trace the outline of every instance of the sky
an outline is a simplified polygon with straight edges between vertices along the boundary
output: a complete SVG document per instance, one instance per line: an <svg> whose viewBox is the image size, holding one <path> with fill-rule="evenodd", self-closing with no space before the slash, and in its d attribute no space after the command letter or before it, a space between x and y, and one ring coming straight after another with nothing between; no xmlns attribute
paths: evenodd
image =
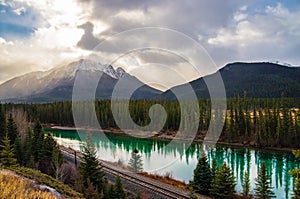
<svg viewBox="0 0 300 199"><path fill-rule="evenodd" d="M171 29L184 34L200 44L207 52L218 68L228 63L239 61L251 62L262 61L279 61L300 67L300 0L228 0L224 1L216 0L129 0L19 0L0 0L0 83L20 75L34 71L47 70L73 61L91 54L97 44L112 36L121 32L136 28L151 27L158 27ZM147 79L145 66L149 65L149 59L174 67L188 80L197 78L192 69L179 58L165 52L152 50L147 53L143 52L129 53L118 60L116 65L121 67L142 79ZM149 67L148 77L162 78L166 74L157 62L155 66ZM107 49L103 54L108 57L117 53ZM145 37L140 38L144 44L151 41ZM136 64L145 64L137 70ZM151 78L147 81L157 81ZM172 82L166 88L176 83ZM138 57L139 63L135 63Z"/></svg>

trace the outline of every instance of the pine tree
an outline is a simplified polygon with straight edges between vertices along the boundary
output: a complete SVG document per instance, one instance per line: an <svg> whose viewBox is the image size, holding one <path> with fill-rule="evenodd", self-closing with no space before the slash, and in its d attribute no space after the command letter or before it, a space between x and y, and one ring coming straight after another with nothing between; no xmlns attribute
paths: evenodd
<svg viewBox="0 0 300 199"><path fill-rule="evenodd" d="M201 156L198 161L198 163L194 171L194 177L192 182L193 190L197 193L208 195L211 187L212 181L212 174L205 152L202 152Z"/></svg>
<svg viewBox="0 0 300 199"><path fill-rule="evenodd" d="M212 166L211 170L212 176L212 186L214 184L215 180L216 173L218 169L217 166L217 164L216 159L213 159L212 162Z"/></svg>
<svg viewBox="0 0 300 199"><path fill-rule="evenodd" d="M294 180L294 185L293 190L292 199L300 199L300 169L293 169L291 172L292 176L293 174Z"/></svg>
<svg viewBox="0 0 300 199"><path fill-rule="evenodd" d="M38 165L42 157L43 147L44 135L42 131L42 127L39 121L40 120L36 120L33 131L32 140L31 145L32 143L31 149L31 153L33 156L34 161L35 165L35 166L38 170Z"/></svg>
<svg viewBox="0 0 300 199"><path fill-rule="evenodd" d="M242 194L245 198L249 198L250 194L250 184L249 175L247 171L246 170L243 177L243 181L242 184L243 190Z"/></svg>
<svg viewBox="0 0 300 199"><path fill-rule="evenodd" d="M213 197L219 199L228 198L232 198L235 191L235 185L236 185L234 177L231 170L230 169L227 165L228 164L224 163L217 172L216 175L215 182L210 192Z"/></svg>
<svg viewBox="0 0 300 199"><path fill-rule="evenodd" d="M144 169L143 168L142 158L137 149L136 147L131 154L131 160L130 158L128 165L129 163L129 169L133 171L134 172L140 172Z"/></svg>
<svg viewBox="0 0 300 199"><path fill-rule="evenodd" d="M14 154L14 149L12 145L10 144L10 140L7 133L2 141L3 145L0 146L2 150L1 149L0 156L0 163L4 166L15 166L17 162L17 161Z"/></svg>
<svg viewBox="0 0 300 199"><path fill-rule="evenodd" d="M298 168L294 168L296 169L292 169L290 173L294 178L294 183L292 199L300 199L300 169ZM296 150L298 151L293 151L293 153L296 158L300 158L300 150Z"/></svg>
<svg viewBox="0 0 300 199"><path fill-rule="evenodd" d="M49 132L45 138L44 138L42 144L41 142L42 147L42 151L40 153L39 167L37 168L42 172L54 177L56 174L56 170L62 165L63 161L63 157L58 147L56 142L50 133Z"/></svg>
<svg viewBox="0 0 300 199"><path fill-rule="evenodd" d="M136 195L135 199L141 199L141 193L138 191Z"/></svg>
<svg viewBox="0 0 300 199"><path fill-rule="evenodd" d="M192 199L197 199L197 196L196 196L191 183L190 185L189 183L188 187L189 193L189 198Z"/></svg>
<svg viewBox="0 0 300 199"><path fill-rule="evenodd" d="M4 136L5 138L6 132L6 119L4 111L1 102L0 105L0 140L3 140Z"/></svg>
<svg viewBox="0 0 300 199"><path fill-rule="evenodd" d="M115 183L116 197L117 195L116 199L124 199L126 198L126 194L123 188L123 186L121 180L119 176L117 176Z"/></svg>
<svg viewBox="0 0 300 199"><path fill-rule="evenodd" d="M267 173L266 166L264 162L261 165L261 169L260 167L258 177L256 180L256 189L255 187L256 194L256 198L259 199L270 199L275 197L274 194L273 190L272 192L272 188L270 185L270 179Z"/></svg>
<svg viewBox="0 0 300 199"><path fill-rule="evenodd" d="M279 145L279 147L282 139L281 120L280 116L278 116L277 119L277 125L275 130L276 134L275 139L276 145Z"/></svg>
<svg viewBox="0 0 300 199"><path fill-rule="evenodd" d="M27 131L24 143L24 157L23 161L24 159L23 165L30 168L34 168L34 158L32 152L33 151L32 148L32 144L33 140L32 131L29 127L27 130Z"/></svg>
<svg viewBox="0 0 300 199"><path fill-rule="evenodd" d="M17 126L12 117L12 114L9 114L9 117L7 121L7 130L9 137L11 141L11 145L15 143L15 141L17 138L19 134L18 131Z"/></svg>
<svg viewBox="0 0 300 199"><path fill-rule="evenodd" d="M90 199L97 199L102 198L100 197L101 193L99 193L97 189L93 184L93 182L92 184L88 178L87 181L87 187L84 192L84 194L85 198Z"/></svg>
<svg viewBox="0 0 300 199"><path fill-rule="evenodd" d="M106 197L109 199L117 199L117 193L114 185L111 184L107 186L109 186L108 193L108 195Z"/></svg>
<svg viewBox="0 0 300 199"><path fill-rule="evenodd" d="M15 154L17 161L17 162L19 165L23 165L24 159L24 149L21 143L21 139L20 136L18 136L15 141L14 146Z"/></svg>
<svg viewBox="0 0 300 199"><path fill-rule="evenodd" d="M102 170L102 165L98 159L96 154L96 150L95 147L92 142L91 136L88 132L87 137L86 143L87 144L83 145L83 155L82 160L79 167L79 174L81 175L83 182L84 187L87 188L88 186L88 180L96 187L100 194L103 188L103 178L104 174Z"/></svg>

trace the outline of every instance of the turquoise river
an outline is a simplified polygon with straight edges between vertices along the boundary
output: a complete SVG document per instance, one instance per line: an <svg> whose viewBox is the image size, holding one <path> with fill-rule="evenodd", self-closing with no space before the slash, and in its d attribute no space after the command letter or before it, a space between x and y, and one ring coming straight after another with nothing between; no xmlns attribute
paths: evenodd
<svg viewBox="0 0 300 199"><path fill-rule="evenodd" d="M216 146L208 144L195 143L188 147L185 143L180 141L173 143L167 140L152 138L142 139L123 134L92 132L93 141L97 149L99 158L109 161L116 162L121 162L126 165L130 159L132 150L136 147L142 156L143 160L143 169L148 172L163 175L167 173L171 174L173 178L179 179L188 183L193 177L193 171L196 166L198 158L203 150L206 151L209 161L215 158L218 165L226 162L231 168L237 181L236 190L238 192L242 191L241 182L245 170L250 174L251 187L252 193L254 193L255 183L255 179L257 176L259 166L262 162L266 163L271 180L272 186L277 198L285 199L290 198L293 191L293 179L289 174L290 169L300 167L300 162L295 159L291 152L267 150L255 149L243 147L237 147L220 145ZM60 144L79 150L85 138L85 132L79 135L76 131L70 130L50 130L51 133Z"/></svg>

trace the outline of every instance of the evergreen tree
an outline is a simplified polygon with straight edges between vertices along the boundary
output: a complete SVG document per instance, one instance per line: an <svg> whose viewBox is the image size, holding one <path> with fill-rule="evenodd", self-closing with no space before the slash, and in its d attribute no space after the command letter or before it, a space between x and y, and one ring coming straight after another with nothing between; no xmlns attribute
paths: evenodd
<svg viewBox="0 0 300 199"><path fill-rule="evenodd" d="M92 142L91 136L88 132L87 137L86 144L83 145L83 155L79 168L79 174L81 175L84 187L87 188L88 186L88 180L96 187L100 194L103 189L103 178L104 174L102 170L102 165L98 159L96 154L96 150L95 147Z"/></svg>
<svg viewBox="0 0 300 199"><path fill-rule="evenodd" d="M2 141L3 144L0 147L1 147L0 158L0 163L5 166L14 166L16 165L17 161L14 154L14 149L12 145L10 144L10 140L7 134L6 135Z"/></svg>
<svg viewBox="0 0 300 199"><path fill-rule="evenodd" d="M119 176L117 176L115 183L116 197L117 195L116 199L124 199L126 198L126 194L123 188L123 186L121 180Z"/></svg>
<svg viewBox="0 0 300 199"><path fill-rule="evenodd" d="M111 185L107 185L109 186L107 198L110 199L117 199L117 193L114 185L110 184Z"/></svg>
<svg viewBox="0 0 300 199"><path fill-rule="evenodd" d="M188 187L189 193L189 198L192 199L197 199L197 196L196 196L191 183L190 185L189 183Z"/></svg>
<svg viewBox="0 0 300 199"><path fill-rule="evenodd" d="M84 195L86 199L99 199L103 197L99 196L102 194L100 193L99 193L97 189L93 184L93 182L92 184L88 178L87 180L87 187L84 192Z"/></svg>
<svg viewBox="0 0 300 199"><path fill-rule="evenodd" d="M0 140L3 140L4 136L5 138L6 132L6 119L2 104L0 102Z"/></svg>
<svg viewBox="0 0 300 199"><path fill-rule="evenodd" d="M250 182L249 175L247 171L246 170L243 177L243 181L242 184L243 190L242 194L245 198L249 198L250 194Z"/></svg>
<svg viewBox="0 0 300 199"><path fill-rule="evenodd" d="M39 144L42 146L42 150L40 154L39 166L38 169L42 172L54 177L56 172L56 169L62 165L63 161L63 157L58 147L56 142L50 133L48 133L46 137L44 139L42 143Z"/></svg>
<svg viewBox="0 0 300 199"><path fill-rule="evenodd" d="M215 182L210 192L213 197L219 199L228 198L232 198L235 191L235 185L236 185L234 177L231 170L230 169L227 165L228 164L224 163L217 172L216 175Z"/></svg>
<svg viewBox="0 0 300 199"><path fill-rule="evenodd" d="M300 169L298 168L294 168L296 169L292 169L290 173L294 178L294 183L292 199L300 199ZM293 151L293 153L296 158L300 158L300 150L296 150L298 151Z"/></svg>
<svg viewBox="0 0 300 199"><path fill-rule="evenodd" d="M17 126L12 117L12 114L9 114L9 117L7 121L7 130L9 137L11 141L11 145L13 145L19 134L18 131Z"/></svg>
<svg viewBox="0 0 300 199"><path fill-rule="evenodd" d="M282 139L282 132L281 128L282 130L281 123L281 119L278 115L277 120L277 125L275 131L276 132L275 139L276 144L279 145Z"/></svg>
<svg viewBox="0 0 300 199"><path fill-rule="evenodd" d="M293 175L294 179L294 185L293 190L292 199L300 199L300 169L293 169L291 173Z"/></svg>
<svg viewBox="0 0 300 199"><path fill-rule="evenodd" d="M142 158L137 149L136 147L131 154L131 160L130 158L128 165L129 163L129 169L133 171L134 172L140 172L144 169L143 168Z"/></svg>
<svg viewBox="0 0 300 199"><path fill-rule="evenodd" d="M208 195L211 187L212 181L212 174L205 152L202 152L201 156L198 161L198 163L194 171L194 175L192 183L193 189L196 193L198 193Z"/></svg>
<svg viewBox="0 0 300 199"><path fill-rule="evenodd" d="M215 180L216 173L218 169L217 166L217 164L216 159L213 159L212 162L212 166L211 170L212 176L212 186L214 184Z"/></svg>
<svg viewBox="0 0 300 199"><path fill-rule="evenodd" d="M136 195L135 199L141 199L141 193L138 191Z"/></svg>
<svg viewBox="0 0 300 199"><path fill-rule="evenodd" d="M274 194L273 190L272 192L272 188L270 185L270 179L267 173L266 166L264 162L261 165L261 169L260 167L258 177L256 180L256 189L255 187L256 194L256 198L259 199L270 199L275 197Z"/></svg>
<svg viewBox="0 0 300 199"><path fill-rule="evenodd" d="M32 149L33 145L32 147L33 138L32 134L33 134L31 129L29 128L28 127L24 143L24 158L23 165L30 168L34 168L34 158L32 152L33 151Z"/></svg>
<svg viewBox="0 0 300 199"><path fill-rule="evenodd" d="M24 151L23 147L21 143L21 139L20 136L18 136L15 141L14 146L15 154L17 161L17 162L19 165L23 165L24 159Z"/></svg>
<svg viewBox="0 0 300 199"><path fill-rule="evenodd" d="M38 169L41 158L42 158L43 148L44 135L42 131L42 127L38 119L35 123L34 126L32 140L31 145L32 143L31 149L31 153L33 156L34 161L36 169Z"/></svg>
<svg viewBox="0 0 300 199"><path fill-rule="evenodd" d="M300 138L300 115L298 110L290 110L291 107L299 107L299 100L284 98L284 96L280 99L248 99L245 92L243 98L239 97L228 99L228 108L229 110L225 119L225 127L221 139L225 141L232 142L249 143L249 141L255 141L253 144L260 146L273 146L282 147L286 146L296 148L300 146L299 142ZM37 118L44 123L59 123L63 125L74 125L71 108L72 102L57 102L50 104L28 104L24 105L20 104L16 105L10 104L1 105L0 112L0 139L5 135L6 131L5 110L13 110L15 107L23 110L28 113L29 120L33 120ZM170 101L157 101L131 100L129 109L133 120L140 125L144 125L150 123L150 117L146 114L149 107L156 103L162 104L166 109L169 116L163 129L163 131L169 132L178 129L180 122L180 114L186 115L189 110L181 114L179 102ZM95 103L95 107L97 116L101 125L106 128L111 127L118 127L114 121L110 106L111 102L108 100L100 100ZM199 100L200 119L198 136L203 137L205 132L208 128L210 120L218 117L211 117L211 102L208 100ZM20 128L20 122L14 117L21 134L22 145L25 137L22 131L27 128ZM185 117L183 124L184 127L188 127L189 121L194 121L195 114L191 118ZM122 118L125 127L129 118ZM120 112L123 111L122 106L124 102L120 101ZM86 102L79 102L83 109ZM215 109L215 115L218 116L219 111ZM33 152L35 160L37 159L37 154ZM88 119L88 111L84 111Z"/></svg>

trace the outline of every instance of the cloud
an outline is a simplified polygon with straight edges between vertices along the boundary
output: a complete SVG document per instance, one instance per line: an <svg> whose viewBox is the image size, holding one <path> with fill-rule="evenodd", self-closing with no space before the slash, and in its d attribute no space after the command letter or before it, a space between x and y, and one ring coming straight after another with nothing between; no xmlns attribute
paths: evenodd
<svg viewBox="0 0 300 199"><path fill-rule="evenodd" d="M254 61L258 60L263 61L268 61L272 59L279 60L288 60L294 64L299 64L300 59L297 58L296 51L300 51L300 40L298 39L300 35L300 23L298 19L300 18L300 11L292 12L282 5L279 3L274 6L267 6L263 12L248 16L242 20L234 20L237 22L229 27L219 29L216 35L208 39L208 44L223 52L220 48L227 49L233 49L231 56L233 60L243 60Z"/></svg>
<svg viewBox="0 0 300 199"><path fill-rule="evenodd" d="M95 48L101 41L100 39L96 38L93 34L94 29L94 25L90 22L86 22L88 23L83 24L77 27L84 30L84 36L83 34L80 40L77 44L77 46L84 49L91 50Z"/></svg>
<svg viewBox="0 0 300 199"><path fill-rule="evenodd" d="M116 1L105 0L99 1L95 0L91 0L87 2L93 5L93 9L92 18L96 19L100 19L111 25L110 26L111 32L119 32L134 28L145 26L155 26L172 28L190 35L191 36L196 36L199 30L205 31L206 28L210 27L209 29L225 24L232 12L236 11L236 10L242 4L232 0L226 1L228 2L215 0L209 1L202 1L192 0L184 2L177 0L168 0L164 1L152 0L140 1L136 0ZM83 3L88 1L79 1Z"/></svg>
<svg viewBox="0 0 300 199"><path fill-rule="evenodd" d="M5 39L0 37L0 44L2 44L6 43L6 40Z"/></svg>
<svg viewBox="0 0 300 199"><path fill-rule="evenodd" d="M26 12L26 8L24 7L20 7L18 8L13 10L14 13L18 15L21 15L25 13Z"/></svg>
<svg viewBox="0 0 300 199"><path fill-rule="evenodd" d="M189 63L181 57L175 54L165 51L157 49L145 49L140 51L135 51L124 55L114 62L113 65L122 67L128 72L133 75L139 78L144 82L161 90L166 90L176 85L186 83L191 80L198 78L199 73L196 68Z"/></svg>
<svg viewBox="0 0 300 199"><path fill-rule="evenodd" d="M76 1L70 0L37 1L33 0L16 0L14 1L2 1L1 5L6 11L6 13L1 13L0 24L0 49L1 53L0 58L0 66L1 72L0 83L12 77L33 71L49 69L58 65L72 61L88 54L85 50L77 48L77 43L85 32L77 26L83 23L84 14L81 8L77 5Z"/></svg>
<svg viewBox="0 0 300 199"><path fill-rule="evenodd" d="M264 1L256 0L229 0L225 1L215 0L207 1L189 0L185 1L177 0L147 0L143 1L137 0L57 0L47 1L25 0L0 0L0 65L1 73L0 82L17 75L36 70L44 70L86 55L100 42L113 35L129 29L145 27L161 27L174 29L187 35L205 47L216 63L220 67L229 62L238 61L259 61L278 60L298 65L300 61L299 55L300 47L300 6L293 0L283 1L279 4L277 0ZM111 49L104 49L101 53L106 57L114 57L133 42L141 46L149 46L168 41L164 39L146 33L144 37L136 38L127 38L120 42L115 41L117 45ZM151 52L149 55L141 54L137 57L145 63L156 58L158 62L180 68L182 72L191 70L179 60L171 60L172 56L162 54L154 56ZM173 38L172 45L176 48L180 48L181 42ZM8 69L12 66L18 66L20 70ZM192 54L192 49L181 49ZM149 43L149 38L154 43Z"/></svg>
<svg viewBox="0 0 300 199"><path fill-rule="evenodd" d="M189 0L184 2L175 0L157 1L148 0L144 1L114 1L104 0L100 1L94 0L89 1L79 1L84 5L92 6L92 12L89 21L93 23L94 20L100 20L107 25L107 29L101 33L93 35L89 34L91 39L98 38L98 39L107 38L117 33L131 29L152 26L170 28L182 32L204 46L212 56L218 66L221 67L228 62L242 59L241 57L237 57L235 49L237 44L229 46L221 44L221 40L231 39L232 31L230 25L239 22L241 26L250 26L246 21L250 14L250 8L257 2L249 1L237 1L233 0L223 1L216 0L206 1ZM147 37L151 37L151 43L155 37L158 43L163 43L167 41L162 38L160 38L155 35L146 34L138 38L133 39L129 37L121 41L114 41L117 48L111 49L105 49L105 57L119 53L133 42L143 47L148 46L157 46L154 43L149 44ZM185 75L191 79L197 78L188 73L192 72L187 63L183 64L175 61L169 65L175 68L186 69L181 71ZM123 62L122 66L126 68L126 62L130 68L137 68L143 65L139 62L134 62L123 58ZM174 48L178 49L181 45L180 41L173 39ZM147 72L145 67L142 67L145 74L152 75L154 70ZM216 37L217 33L221 33L221 27L225 33L221 37ZM164 60L157 56L157 62L164 64ZM136 73L141 79L147 79L140 73ZM213 71L203 71L204 75ZM254 36L256 34L255 30L251 29ZM139 56L139 60L143 60L143 57ZM89 44L85 48L90 49ZM241 31L246 28L241 27ZM243 41L242 37L239 41ZM184 50L189 52L189 49ZM190 51L191 55L194 52Z"/></svg>

